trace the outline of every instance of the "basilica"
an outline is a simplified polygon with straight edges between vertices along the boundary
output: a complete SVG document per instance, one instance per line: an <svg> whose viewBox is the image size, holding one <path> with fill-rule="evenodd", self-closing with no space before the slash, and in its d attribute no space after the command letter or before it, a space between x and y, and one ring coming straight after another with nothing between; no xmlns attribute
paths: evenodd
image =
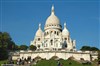
<svg viewBox="0 0 100 66"><path fill-rule="evenodd" d="M47 50L50 50L51 51L64 49L68 51L75 51L76 49L75 40L72 40L70 36L70 34L67 28L66 23L64 23L64 29L62 29L62 26L61 26L59 18L55 15L54 6L52 6L51 11L51 13L49 17L47 18L44 29L44 33L41 28L41 24L40 23L37 31L35 35L35 37L33 41L31 41L30 45L34 45L38 48L37 49L45 50L43 51Z"/></svg>
<svg viewBox="0 0 100 66"><path fill-rule="evenodd" d="M39 24L39 26L34 38L35 39L31 41L30 44L31 45L33 45L37 47L37 50L34 51L30 50L21 50L13 53L12 58L13 60L17 60L18 58L23 59L31 57L31 59L33 59L37 57L42 57L40 58L48 60L50 59L55 56L56 56L60 59L62 59L66 60L71 57L74 57L75 60L79 60L82 59L90 61L93 60L97 59L98 55L99 54L89 51L84 51L76 50L76 44L75 40L72 40L70 36L70 33L67 28L66 22L64 23L64 27L63 29L60 23L60 21L56 15L55 14L54 7L53 5L51 9L51 13L50 15L47 19L44 27L44 30L41 29L41 24Z"/></svg>

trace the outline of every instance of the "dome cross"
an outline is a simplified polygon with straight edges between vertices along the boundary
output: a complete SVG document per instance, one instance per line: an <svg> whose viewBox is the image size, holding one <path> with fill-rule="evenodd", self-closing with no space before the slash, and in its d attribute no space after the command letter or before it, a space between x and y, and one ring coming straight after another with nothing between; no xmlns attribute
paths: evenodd
<svg viewBox="0 0 100 66"><path fill-rule="evenodd" d="M51 12L51 14L54 14L54 5L52 5Z"/></svg>

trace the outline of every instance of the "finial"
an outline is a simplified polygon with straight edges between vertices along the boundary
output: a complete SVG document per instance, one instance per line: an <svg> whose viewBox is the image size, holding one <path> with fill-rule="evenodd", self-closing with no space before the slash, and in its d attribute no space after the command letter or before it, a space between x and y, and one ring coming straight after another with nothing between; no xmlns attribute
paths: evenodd
<svg viewBox="0 0 100 66"><path fill-rule="evenodd" d="M64 28L66 28L66 21L64 24Z"/></svg>
<svg viewBox="0 0 100 66"><path fill-rule="evenodd" d="M41 29L41 23L39 23L39 29Z"/></svg>
<svg viewBox="0 0 100 66"><path fill-rule="evenodd" d="M54 14L54 5L52 5L51 15L52 14Z"/></svg>

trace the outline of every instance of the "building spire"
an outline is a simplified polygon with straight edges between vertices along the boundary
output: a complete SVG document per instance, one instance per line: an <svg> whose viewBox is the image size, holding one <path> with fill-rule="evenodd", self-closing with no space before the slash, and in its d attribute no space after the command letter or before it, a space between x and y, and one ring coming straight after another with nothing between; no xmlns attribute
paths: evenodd
<svg viewBox="0 0 100 66"><path fill-rule="evenodd" d="M52 5L51 14L54 14L54 5Z"/></svg>
<svg viewBox="0 0 100 66"><path fill-rule="evenodd" d="M66 22L64 22L64 29L66 29L68 31L66 24Z"/></svg>
<svg viewBox="0 0 100 66"><path fill-rule="evenodd" d="M64 28L66 28L66 21L64 24Z"/></svg>
<svg viewBox="0 0 100 66"><path fill-rule="evenodd" d="M41 23L39 23L39 29L41 29Z"/></svg>

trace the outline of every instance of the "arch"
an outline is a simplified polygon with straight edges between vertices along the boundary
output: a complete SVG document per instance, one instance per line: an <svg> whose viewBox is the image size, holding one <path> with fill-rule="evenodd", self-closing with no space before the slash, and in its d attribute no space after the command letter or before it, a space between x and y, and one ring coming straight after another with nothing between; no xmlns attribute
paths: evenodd
<svg viewBox="0 0 100 66"><path fill-rule="evenodd" d="M40 38L38 38L38 41L40 41Z"/></svg>
<svg viewBox="0 0 100 66"><path fill-rule="evenodd" d="M64 39L67 40L67 38Z"/></svg>
<svg viewBox="0 0 100 66"><path fill-rule="evenodd" d="M54 34L56 34L56 31L54 31Z"/></svg>
<svg viewBox="0 0 100 66"><path fill-rule="evenodd" d="M47 32L47 36L49 34L48 30Z"/></svg>
<svg viewBox="0 0 100 66"><path fill-rule="evenodd" d="M51 45L53 45L53 40L50 41Z"/></svg>

